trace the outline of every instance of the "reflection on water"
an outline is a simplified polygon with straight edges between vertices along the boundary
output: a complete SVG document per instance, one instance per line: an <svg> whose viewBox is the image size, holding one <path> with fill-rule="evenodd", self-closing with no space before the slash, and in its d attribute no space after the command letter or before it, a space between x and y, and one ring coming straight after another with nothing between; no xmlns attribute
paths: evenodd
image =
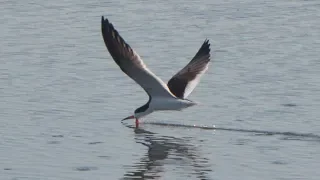
<svg viewBox="0 0 320 180"><path fill-rule="evenodd" d="M127 127L133 130L135 134L134 138L137 143L147 147L147 151L139 161L129 166L128 170L124 175L123 179L158 179L164 178L163 176L169 173L178 173L180 177L185 177L188 179L211 179L209 173L213 170L207 158L203 157L199 149L192 144L192 138L180 138L163 135L146 130L141 127L138 128L121 122ZM151 122L144 122L144 124L163 126L187 128L198 128L206 130L213 130L228 131L248 133L252 133L256 136L266 136L279 135L281 140L288 140L311 141L320 142L320 135L309 133L287 132L270 131L262 130L243 129L214 127L178 124Z"/></svg>
<svg viewBox="0 0 320 180"><path fill-rule="evenodd" d="M190 140L181 138L177 138L169 136L165 136L142 129L141 127L137 128L125 124L128 128L132 128L134 130L136 143L138 143L148 148L148 150L142 158L137 162L130 166L130 170L124 174L123 179L157 179L161 177L167 166L173 165L176 171L184 176L189 177L195 177L198 179L210 179L208 172L213 171L209 164L208 159L201 157L201 153L197 149L196 147L191 144Z"/></svg>

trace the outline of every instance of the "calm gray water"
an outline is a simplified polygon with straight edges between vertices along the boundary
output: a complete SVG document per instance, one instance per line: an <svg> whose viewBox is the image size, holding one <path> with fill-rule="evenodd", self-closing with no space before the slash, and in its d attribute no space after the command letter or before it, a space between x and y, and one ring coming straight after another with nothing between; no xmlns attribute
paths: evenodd
<svg viewBox="0 0 320 180"><path fill-rule="evenodd" d="M0 180L77 180L100 179L194 179L236 180L276 179L283 180L301 179L316 180L320 175L320 59L320 2L316 0L302 1L271 0L185 1L134 1L124 0L100 1L96 0L86 1L65 0L47 1L17 1L1 0L0 5L0 86ZM103 42L100 31L101 14L109 18L124 38L141 56L149 67L166 82L193 57L204 40L208 38L211 42L212 62L208 71L189 99L201 102L201 106L193 107L180 112L155 113L143 119L144 124L138 129L133 128L131 120L121 124L121 119L132 114L135 109L145 103L149 99L142 89L121 72L110 56Z"/></svg>

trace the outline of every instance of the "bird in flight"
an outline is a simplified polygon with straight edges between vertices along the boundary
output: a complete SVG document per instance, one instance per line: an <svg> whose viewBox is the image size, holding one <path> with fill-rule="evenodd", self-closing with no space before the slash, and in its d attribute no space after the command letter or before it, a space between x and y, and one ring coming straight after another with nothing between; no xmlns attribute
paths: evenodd
<svg viewBox="0 0 320 180"><path fill-rule="evenodd" d="M198 84L201 77L207 70L210 59L210 47L209 40L206 39L196 54L187 65L183 68L170 79L166 85L163 81L147 68L143 61L136 51L123 39L113 25L108 19L102 16L101 23L101 29L104 42L110 54L121 70L131 78L145 90L149 97L148 102L135 110L133 115L132 115L122 120L131 119L135 119L136 126L138 127L139 123L139 119L155 111L160 111L173 110L178 111L196 105L196 102L186 99L188 96Z"/></svg>

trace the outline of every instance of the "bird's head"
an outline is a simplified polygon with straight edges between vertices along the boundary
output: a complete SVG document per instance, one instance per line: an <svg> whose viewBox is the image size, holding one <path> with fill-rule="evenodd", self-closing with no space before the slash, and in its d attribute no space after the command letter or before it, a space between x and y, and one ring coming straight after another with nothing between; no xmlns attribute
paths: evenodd
<svg viewBox="0 0 320 180"><path fill-rule="evenodd" d="M139 119L144 116L145 116L151 113L151 112L149 108L149 104L146 104L138 108L134 111L134 115L129 116L123 119L123 120L130 119Z"/></svg>

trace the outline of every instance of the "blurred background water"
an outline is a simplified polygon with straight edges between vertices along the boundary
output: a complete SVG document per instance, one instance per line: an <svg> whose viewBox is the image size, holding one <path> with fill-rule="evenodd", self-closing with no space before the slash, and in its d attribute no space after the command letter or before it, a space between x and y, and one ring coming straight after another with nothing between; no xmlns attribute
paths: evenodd
<svg viewBox="0 0 320 180"><path fill-rule="evenodd" d="M193 1L130 1L126 0L116 1L80 1L68 0L46 1L18 1L0 0L0 7L0 99L0 180L41 179L66 179L70 180L105 179L294 179L318 179L320 162L320 78L320 62L319 58L320 44L320 2L315 0L302 1L263 0ZM149 99L141 88L121 72L107 51L101 37L100 26L101 14L109 19L127 42L138 52L152 71L166 81L191 60L206 37L210 40L212 61L210 68L189 98L204 104L181 112L155 113L143 119L144 123L139 129L132 128L133 122L120 123L121 119L129 115Z"/></svg>

